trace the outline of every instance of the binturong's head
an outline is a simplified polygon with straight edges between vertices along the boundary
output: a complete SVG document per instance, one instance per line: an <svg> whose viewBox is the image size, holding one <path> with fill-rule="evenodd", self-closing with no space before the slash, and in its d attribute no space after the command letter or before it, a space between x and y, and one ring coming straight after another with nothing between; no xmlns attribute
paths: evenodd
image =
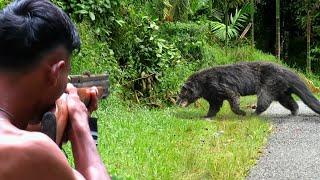
<svg viewBox="0 0 320 180"><path fill-rule="evenodd" d="M199 85L195 82L191 81L187 81L182 87L180 92L178 96L177 103L177 105L184 107L186 107L191 104L195 102L196 100L200 98L200 90Z"/></svg>

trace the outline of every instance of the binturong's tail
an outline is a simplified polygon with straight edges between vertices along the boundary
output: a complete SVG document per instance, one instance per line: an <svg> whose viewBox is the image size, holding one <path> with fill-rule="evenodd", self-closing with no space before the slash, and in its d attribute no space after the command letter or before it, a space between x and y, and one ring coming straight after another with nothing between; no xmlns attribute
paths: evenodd
<svg viewBox="0 0 320 180"><path fill-rule="evenodd" d="M320 103L318 100L312 93L306 85L300 78L296 77L294 78L293 78L291 82L290 82L293 93L294 93L299 96L304 103L315 112L319 114L320 114Z"/></svg>

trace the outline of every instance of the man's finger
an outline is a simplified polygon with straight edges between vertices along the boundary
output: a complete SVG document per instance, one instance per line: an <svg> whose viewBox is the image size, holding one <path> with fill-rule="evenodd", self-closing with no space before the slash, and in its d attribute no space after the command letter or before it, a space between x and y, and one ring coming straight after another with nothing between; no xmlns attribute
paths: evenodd
<svg viewBox="0 0 320 180"><path fill-rule="evenodd" d="M68 83L66 88L66 92L69 94L77 94L77 88L76 88L70 83Z"/></svg>
<svg viewBox="0 0 320 180"><path fill-rule="evenodd" d="M90 103L88 109L90 113L91 113L96 110L98 109L98 89L96 87L92 87L91 89L90 87L90 97L91 95Z"/></svg>
<svg viewBox="0 0 320 180"><path fill-rule="evenodd" d="M98 88L95 86L94 86L90 88L90 92L94 94L94 92L97 96L98 94Z"/></svg>

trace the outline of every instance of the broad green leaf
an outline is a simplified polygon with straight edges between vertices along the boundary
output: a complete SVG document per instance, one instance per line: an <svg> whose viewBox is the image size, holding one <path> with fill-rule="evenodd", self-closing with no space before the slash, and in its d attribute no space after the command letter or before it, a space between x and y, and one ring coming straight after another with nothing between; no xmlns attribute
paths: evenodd
<svg viewBox="0 0 320 180"><path fill-rule="evenodd" d="M80 11L76 11L75 14L88 14L88 11L84 10L78 10Z"/></svg>
<svg viewBox="0 0 320 180"><path fill-rule="evenodd" d="M95 21L95 17L94 13L90 12L89 13L90 19L93 21Z"/></svg>

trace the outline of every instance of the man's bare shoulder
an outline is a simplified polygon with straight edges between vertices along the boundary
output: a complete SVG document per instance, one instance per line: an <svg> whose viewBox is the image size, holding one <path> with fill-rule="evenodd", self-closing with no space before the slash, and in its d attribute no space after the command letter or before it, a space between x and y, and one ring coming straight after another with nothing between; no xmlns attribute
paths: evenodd
<svg viewBox="0 0 320 180"><path fill-rule="evenodd" d="M0 138L0 161L5 163L0 163L0 179L68 179L73 179L73 172L72 168L68 165L67 161L64 155L56 145L45 135L41 133L33 132L22 132L14 135L12 134L5 135Z"/></svg>
<svg viewBox="0 0 320 180"><path fill-rule="evenodd" d="M0 151L2 152L7 150L7 148L10 148L12 152L17 151L21 152L22 151L28 153L38 153L36 154L42 153L40 154L47 152L42 150L46 149L48 151L50 150L55 153L60 151L59 150L59 149L54 143L51 139L42 133L36 132L29 132L20 130L20 131L13 132L0 134L1 138L0 139Z"/></svg>

